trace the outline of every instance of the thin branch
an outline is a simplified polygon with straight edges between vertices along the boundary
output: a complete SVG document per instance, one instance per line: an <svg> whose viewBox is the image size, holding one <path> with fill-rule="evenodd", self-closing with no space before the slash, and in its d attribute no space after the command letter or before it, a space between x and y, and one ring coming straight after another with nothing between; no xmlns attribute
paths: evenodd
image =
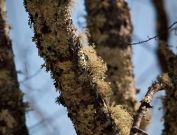
<svg viewBox="0 0 177 135"><path fill-rule="evenodd" d="M171 88L171 84L168 74L163 74L163 75L158 77L156 81L149 87L147 92L143 99L142 98L141 104L138 110L136 115L135 115L132 127L130 134L130 135L134 135L138 133L140 133L144 135L147 135L147 133L138 127L140 127L140 124L143 116L144 116L146 112L149 108L152 108L151 104L150 104L152 101L154 94L164 89L165 88L170 86Z"/></svg>
<svg viewBox="0 0 177 135"><path fill-rule="evenodd" d="M145 43L154 39L156 39L163 35L164 34L166 34L166 31L165 31L160 34L158 34L152 37L149 37L148 39L141 41L132 43L129 45L137 45ZM173 23L168 27L168 31L170 31L175 30L176 32L176 28L173 27L177 24L177 21L176 21Z"/></svg>
<svg viewBox="0 0 177 135"><path fill-rule="evenodd" d="M25 77L26 78L18 82L21 84L31 79L36 76L43 70L40 69L42 68L38 69L35 73Z"/></svg>

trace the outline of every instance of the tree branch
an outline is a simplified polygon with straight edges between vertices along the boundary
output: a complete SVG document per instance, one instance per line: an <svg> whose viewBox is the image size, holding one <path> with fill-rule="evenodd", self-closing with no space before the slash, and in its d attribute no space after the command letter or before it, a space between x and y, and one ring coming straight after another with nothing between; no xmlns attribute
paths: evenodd
<svg viewBox="0 0 177 135"><path fill-rule="evenodd" d="M176 107L177 105L177 81L177 67L176 69L177 61L177 56L169 49L168 40L169 36L168 31L168 22L167 15L165 11L164 1L162 0L153 0L154 5L157 13L157 33L162 36L160 36L159 39L158 56L160 61L161 67L163 72L168 72L171 82L173 85L173 87L166 88L166 95L163 102L164 106L164 126L163 135L176 135L177 133L177 117L176 119L177 111ZM165 34L162 33L165 32Z"/></svg>
<svg viewBox="0 0 177 135"><path fill-rule="evenodd" d="M169 26L168 25L167 32L165 29L164 31L162 30L161 34L158 34L154 36L148 38L148 39L137 42L134 42L129 45L136 45L143 44L155 39L156 41L156 39L160 39L161 40L160 36L161 37L165 35L167 35L168 32L176 30L174 31L177 31L177 27L173 27L176 25L177 25L177 21L176 21L174 22Z"/></svg>
<svg viewBox="0 0 177 135"><path fill-rule="evenodd" d="M14 57L12 47L11 41L9 38L9 27L6 21L6 7L5 0L0 0L0 135L28 135L27 126L26 128L25 121L25 114L26 106L24 102L23 104L23 95L19 88L19 84L18 84L16 71L14 62L13 57Z"/></svg>
<svg viewBox="0 0 177 135"><path fill-rule="evenodd" d="M144 135L147 135L147 133L138 127L140 127L140 124L143 116L145 115L147 110L150 108L152 108L151 104L150 104L152 101L154 94L166 88L172 87L172 85L168 74L166 73L167 74L163 74L163 75L158 77L157 81L156 81L149 87L147 92L143 99L142 98L141 104L138 110L136 115L135 115L132 127L130 134L131 135L137 135L135 134L140 133Z"/></svg>
<svg viewBox="0 0 177 135"><path fill-rule="evenodd" d="M105 77L106 67L105 63L97 56L95 51L92 46L88 45L87 35L83 34L79 35L72 23L71 14L70 16L72 1L70 0L56 0L58 1L48 0L43 1L35 0L25 0L25 6L30 16L30 19L33 24L35 34L34 39L36 42L39 52L40 56L44 58L46 66L46 69L51 71L52 77L56 80L54 84L56 88L60 89L61 94L57 101L67 107L68 111L68 115L71 119L78 135L95 135L106 134L117 135L121 134L125 135L130 131L131 121L131 116L125 111L120 108L114 107L113 108L109 106L110 96L112 92L108 82L105 81ZM127 117L122 117L126 120L125 126L128 130L123 134L121 128L119 125L121 121L122 115ZM120 114L117 115L121 117L116 117L118 112L122 110Z"/></svg>

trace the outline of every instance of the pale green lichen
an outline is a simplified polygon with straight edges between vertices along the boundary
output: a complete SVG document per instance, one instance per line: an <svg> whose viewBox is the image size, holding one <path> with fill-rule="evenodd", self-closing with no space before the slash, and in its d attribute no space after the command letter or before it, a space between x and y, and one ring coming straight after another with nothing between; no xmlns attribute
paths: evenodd
<svg viewBox="0 0 177 135"><path fill-rule="evenodd" d="M84 46L86 47L82 47L78 54L80 59L79 60L81 68L85 69L87 73L90 78L92 85L97 88L98 92L102 94L104 96L102 97L110 98L110 97L112 94L111 89L108 83L105 82L105 77L106 79L105 73L107 69L106 65L103 62L96 54L95 50L90 46ZM106 102L109 103L109 100Z"/></svg>
<svg viewBox="0 0 177 135"><path fill-rule="evenodd" d="M120 135L128 135L130 134L130 130L132 126L133 120L132 116L124 109L123 110L123 106L119 105L115 105L117 106L112 106L109 108L111 112L111 115L115 121L116 124L118 128L119 131L120 129Z"/></svg>

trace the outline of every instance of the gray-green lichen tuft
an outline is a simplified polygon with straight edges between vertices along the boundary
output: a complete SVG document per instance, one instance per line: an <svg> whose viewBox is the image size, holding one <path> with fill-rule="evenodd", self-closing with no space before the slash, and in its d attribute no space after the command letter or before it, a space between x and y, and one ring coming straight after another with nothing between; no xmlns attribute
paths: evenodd
<svg viewBox="0 0 177 135"><path fill-rule="evenodd" d="M90 46L85 46L81 48L78 54L79 56L79 62L80 66L84 71L86 75L87 77L88 75L90 82L91 80L92 87L96 87L98 91L103 97L104 98L110 98L111 94L112 94L111 89L109 83L106 83L105 81L105 77L106 79L105 73L107 69L106 65L105 64L96 54L95 50ZM107 103L109 103L109 100L107 100Z"/></svg>
<svg viewBox="0 0 177 135"><path fill-rule="evenodd" d="M132 126L133 120L132 116L128 113L126 109L125 109L120 105L115 105L117 106L113 106L109 107L109 109L111 112L111 114L113 118L114 119L116 124L118 128L119 131L120 129L120 134L123 135L128 135L130 134L130 130Z"/></svg>

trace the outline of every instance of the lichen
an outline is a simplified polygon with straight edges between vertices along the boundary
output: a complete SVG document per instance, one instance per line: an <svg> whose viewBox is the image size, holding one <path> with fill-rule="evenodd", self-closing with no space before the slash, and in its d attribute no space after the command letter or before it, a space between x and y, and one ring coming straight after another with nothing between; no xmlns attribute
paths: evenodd
<svg viewBox="0 0 177 135"><path fill-rule="evenodd" d="M110 98L111 94L111 89L108 83L105 82L105 77L106 79L105 73L107 69L107 68L104 62L98 57L97 56L95 50L90 46L84 46L86 47L82 47L78 54L80 59L79 60L81 68L85 69L87 73L90 78L92 85L94 85L94 87L97 87L98 91L105 97L106 97Z"/></svg>
<svg viewBox="0 0 177 135"><path fill-rule="evenodd" d="M114 120L115 118L115 122L118 128L119 131L120 129L120 134L123 135L128 135L130 134L130 130L132 126L133 120L132 116L122 107L124 106L118 105L114 106L112 106L109 108L111 112L111 114L113 118Z"/></svg>
<svg viewBox="0 0 177 135"><path fill-rule="evenodd" d="M118 104L122 104L128 108L130 112L134 113L136 110L136 105L137 105L135 97L136 93L133 74L133 68L131 59L132 55L132 51L131 46L128 45L131 43L132 24L131 26L129 7L128 9L127 3L123 0L117 0L113 1L105 0L104 1L100 0L94 1L95 0L90 0L85 2L87 12L88 12L87 20L88 24L88 28L91 34L90 40L95 43L96 49L97 54L102 57L102 59L106 62L108 69L106 72L107 78L105 79L111 83L112 93L112 97L110 98L110 102ZM111 15L109 14L111 10Z"/></svg>

